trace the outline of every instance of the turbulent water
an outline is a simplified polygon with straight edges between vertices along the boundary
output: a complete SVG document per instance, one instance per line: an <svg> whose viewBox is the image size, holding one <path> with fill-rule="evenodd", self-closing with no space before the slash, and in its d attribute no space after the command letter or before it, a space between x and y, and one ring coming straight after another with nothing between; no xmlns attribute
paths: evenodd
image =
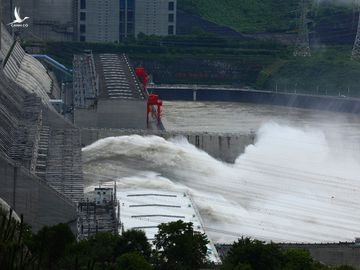
<svg viewBox="0 0 360 270"><path fill-rule="evenodd" d="M360 151L357 133L359 128L343 120L338 122L338 126L351 126L353 133L333 132L337 130L334 125L317 125L314 120L311 126L306 125L277 123L268 119L259 124L256 143L247 147L245 153L238 157L235 164L226 164L215 159L191 145L183 138L178 138L168 141L155 136L147 137L135 136L114 137L101 140L83 149L84 172L89 186L104 182L116 180L118 187L122 189L145 188L169 190L186 190L191 193L204 221L206 230L216 242L229 242L241 236L250 236L257 239L287 242L318 242L351 241L360 236ZM332 124L333 117L327 121Z"/></svg>

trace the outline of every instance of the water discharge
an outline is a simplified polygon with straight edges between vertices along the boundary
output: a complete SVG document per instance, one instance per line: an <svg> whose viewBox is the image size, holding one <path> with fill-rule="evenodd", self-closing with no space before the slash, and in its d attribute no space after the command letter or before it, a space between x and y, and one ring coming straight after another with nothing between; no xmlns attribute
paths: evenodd
<svg viewBox="0 0 360 270"><path fill-rule="evenodd" d="M83 149L84 174L88 186L116 180L118 189L147 188L169 190L185 190L190 193L199 209L205 224L205 229L216 242L229 242L244 235L259 239L286 242L320 242L351 241L360 236L360 184L359 175L360 169L358 145L354 146L353 142L339 143L339 137L330 136L320 129L309 128L304 129L271 123L260 126L256 143L247 147L245 153L238 157L235 164L227 164L213 158L206 153L197 149L183 138L176 138L168 141L162 138L153 136L147 137L136 136L112 137L101 140Z"/></svg>

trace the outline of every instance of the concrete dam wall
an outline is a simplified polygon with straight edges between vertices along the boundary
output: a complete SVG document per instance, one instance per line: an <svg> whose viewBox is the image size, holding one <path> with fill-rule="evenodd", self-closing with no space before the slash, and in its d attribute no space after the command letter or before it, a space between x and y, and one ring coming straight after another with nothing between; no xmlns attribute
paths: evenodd
<svg viewBox="0 0 360 270"><path fill-rule="evenodd" d="M2 25L0 56L0 192L0 198L4 199L19 215L23 213L25 222L31 225L35 231L46 225L53 225L59 223L68 223L73 226L76 221L76 202L83 198L83 189L80 136L79 130L57 113L49 103L49 96L54 88L54 83L41 63L25 53L18 42L14 42Z"/></svg>
<svg viewBox="0 0 360 270"><path fill-rule="evenodd" d="M309 95L299 95L292 93L279 93L267 91L241 89L215 88L209 88L203 87L199 88L188 86L173 87L165 86L156 86L149 88L149 90L159 95L161 99L165 100L180 101L213 101L238 102L275 105L300 108L332 111L337 112L356 113L360 113L360 99L354 99L343 97L317 96Z"/></svg>
<svg viewBox="0 0 360 270"><path fill-rule="evenodd" d="M59 89L53 79L51 78L46 69L41 63L24 51L20 44L11 37L2 23L1 25L1 38L0 61L2 64L4 74L9 78L20 86L24 88L24 90L30 93L34 93L41 98L44 103L49 103L50 96L55 99L58 98Z"/></svg>
<svg viewBox="0 0 360 270"><path fill-rule="evenodd" d="M45 225L55 225L59 223L66 223L73 227L76 222L76 208L74 203L60 193L56 191L43 180L31 173L25 168L17 165L12 161L0 155L0 172L1 178L0 182L1 186L0 191L0 197L4 200L18 213L24 214L24 218L25 222L31 225L33 230L37 231Z"/></svg>
<svg viewBox="0 0 360 270"><path fill-rule="evenodd" d="M51 168L51 161L56 160L55 168L59 168L64 157L58 153L50 153L46 143L45 125L54 131L62 127L54 120L59 117L61 122L61 117L51 110L46 108L34 94L29 94L9 79L0 71L0 193L0 197L6 201L18 214L24 214L24 220L32 226L35 231L46 225L50 225L62 222L71 223L76 217L76 210L74 202L62 192L61 187L71 187L71 182L66 185L57 185L56 181L47 174L54 173L53 177L69 182L69 178L64 176L58 171L46 170L46 174L41 175L43 166L47 165ZM76 158L76 146L71 145L75 150L71 152L71 156ZM82 190L82 182L80 182L79 194ZM78 184L78 179L82 179L82 175L74 182ZM57 141L52 145L60 145ZM78 156L81 153L78 146ZM80 163L74 162L75 166ZM42 114L46 111L46 116Z"/></svg>
<svg viewBox="0 0 360 270"><path fill-rule="evenodd" d="M180 136L187 138L187 140L198 148L206 152L215 158L226 162L233 163L239 155L243 153L246 147L254 142L255 138L255 134L230 134L208 133L180 132L174 132L142 130L122 129L109 129L81 128L81 143L83 147L91 144L101 139L116 136L126 136L135 134L143 136L149 136L154 135L162 137L166 139L173 137Z"/></svg>

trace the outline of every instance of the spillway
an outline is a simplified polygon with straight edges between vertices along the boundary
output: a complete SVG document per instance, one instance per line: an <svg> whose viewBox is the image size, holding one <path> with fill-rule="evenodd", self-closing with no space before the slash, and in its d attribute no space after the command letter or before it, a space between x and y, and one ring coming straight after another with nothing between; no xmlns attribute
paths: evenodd
<svg viewBox="0 0 360 270"><path fill-rule="evenodd" d="M359 142L357 136L347 136L340 131L329 133L325 128L304 126L286 124L267 121L258 128L256 142L246 148L245 153L239 156L234 164L225 163L215 159L191 145L183 137L169 140L154 136L143 137L135 135L103 139L83 149L84 176L88 186L97 185L101 182L116 180L119 189L147 188L164 190L187 191L192 195L205 223L205 228L216 242L230 242L241 236L248 236L262 240L282 242L319 242L352 241L360 235L360 210L358 206L360 202L360 183ZM331 130L336 131L333 125Z"/></svg>

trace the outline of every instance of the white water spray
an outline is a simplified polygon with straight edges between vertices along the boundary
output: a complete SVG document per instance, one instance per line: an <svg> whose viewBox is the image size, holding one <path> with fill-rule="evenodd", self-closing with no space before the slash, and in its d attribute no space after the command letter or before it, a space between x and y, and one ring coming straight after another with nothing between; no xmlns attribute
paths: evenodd
<svg viewBox="0 0 360 270"><path fill-rule="evenodd" d="M256 144L248 146L244 154L239 157L234 164L227 164L214 159L206 153L197 149L183 138L177 138L169 141L155 136L146 137L136 136L112 137L101 140L83 149L84 173L89 185L116 180L119 189L147 188L180 191L185 190L192 194L203 218L208 233L218 242L228 242L242 236L249 236L257 239L288 242L320 242L351 241L360 234L360 184L359 175L360 169L359 156L350 145L336 144L320 130L303 130L275 124L266 124L260 128Z"/></svg>

